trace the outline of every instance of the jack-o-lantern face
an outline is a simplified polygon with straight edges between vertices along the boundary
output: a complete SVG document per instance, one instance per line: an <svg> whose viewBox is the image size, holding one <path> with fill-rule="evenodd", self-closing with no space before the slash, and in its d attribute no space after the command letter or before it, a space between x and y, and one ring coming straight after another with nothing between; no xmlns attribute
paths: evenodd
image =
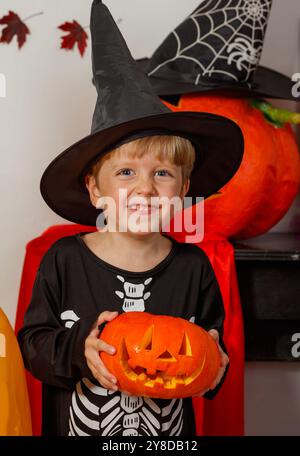
<svg viewBox="0 0 300 456"><path fill-rule="evenodd" d="M116 352L113 356L101 351L101 357L109 371L117 377L120 389L132 393L130 394L161 398L188 397L210 387L217 374L220 363L220 358L218 348L212 337L200 327L183 319L179 318L161 315L154 315L144 312L128 312L120 315L115 319L108 323L101 334L101 339L116 347Z"/></svg>

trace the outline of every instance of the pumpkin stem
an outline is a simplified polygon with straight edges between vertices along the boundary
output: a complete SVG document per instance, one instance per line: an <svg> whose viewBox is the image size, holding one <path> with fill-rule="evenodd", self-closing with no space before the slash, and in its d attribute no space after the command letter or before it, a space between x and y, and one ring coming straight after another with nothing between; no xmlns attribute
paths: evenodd
<svg viewBox="0 0 300 456"><path fill-rule="evenodd" d="M284 123L296 124L300 124L300 113L291 112L285 109L275 108L269 103L264 100L260 99L250 99L249 101L251 106L261 111L266 119L268 121L274 125L278 127L283 127Z"/></svg>

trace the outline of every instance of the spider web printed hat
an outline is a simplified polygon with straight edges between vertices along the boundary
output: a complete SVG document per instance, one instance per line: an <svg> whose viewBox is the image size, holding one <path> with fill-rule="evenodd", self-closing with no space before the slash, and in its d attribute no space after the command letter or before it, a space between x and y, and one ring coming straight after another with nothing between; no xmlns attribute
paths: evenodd
<svg viewBox="0 0 300 456"><path fill-rule="evenodd" d="M65 150L52 161L43 174L40 185L41 194L48 205L54 212L72 222L95 226L102 209L97 209L91 204L84 178L91 165L105 153L119 145L144 136L163 134L181 136L190 140L196 148L196 159L187 196L205 198L215 193L232 178L238 169L242 160L244 146L243 135L238 125L224 117L207 113L191 112L173 112L163 103L153 90L148 78L133 58L116 24L107 7L99 0L94 0L92 4L90 26L92 41L92 59L93 77L98 96L93 116L91 133Z"/></svg>
<svg viewBox="0 0 300 456"><path fill-rule="evenodd" d="M288 99L300 101L292 95L292 83L291 79L273 70L259 66L268 21L273 0L204 0L191 15L186 18L176 29L172 31L154 53L150 59L139 59L138 63L148 76L156 93L161 96L196 92L219 91L232 93L236 96L251 97L256 96L270 98Z"/></svg>

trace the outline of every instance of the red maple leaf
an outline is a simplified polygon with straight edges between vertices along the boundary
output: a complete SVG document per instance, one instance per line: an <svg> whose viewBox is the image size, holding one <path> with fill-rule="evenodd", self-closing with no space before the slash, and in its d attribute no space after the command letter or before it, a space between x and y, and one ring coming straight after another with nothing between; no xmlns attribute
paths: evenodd
<svg viewBox="0 0 300 456"><path fill-rule="evenodd" d="M6 43L10 43L12 39L16 34L17 37L19 50L22 47L26 40L26 35L31 33L28 28L18 15L10 10L8 15L4 16L0 19L0 24L6 24L7 26L2 30L2 34L0 40L0 42Z"/></svg>
<svg viewBox="0 0 300 456"><path fill-rule="evenodd" d="M87 46L87 42L88 36L83 28L77 21L73 20L73 22L66 22L58 27L60 29L69 33L61 38L62 42L61 44L61 48L69 50L73 49L76 43L77 43L80 54L83 55Z"/></svg>

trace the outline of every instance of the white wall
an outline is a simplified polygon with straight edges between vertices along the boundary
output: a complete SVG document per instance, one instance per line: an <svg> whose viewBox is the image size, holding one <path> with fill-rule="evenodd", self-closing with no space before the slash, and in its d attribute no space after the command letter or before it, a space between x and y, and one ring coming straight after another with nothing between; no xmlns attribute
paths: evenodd
<svg viewBox="0 0 300 456"><path fill-rule="evenodd" d="M289 362L272 362L268 363L256 362L246 363L245 376L245 427L246 435L273 436L300 436L300 396L299 392L300 378L300 374L299 363Z"/></svg>
<svg viewBox="0 0 300 456"><path fill-rule="evenodd" d="M50 161L67 147L89 133L96 95L91 82L90 45L83 59L77 52L69 52L59 49L61 31L55 28L64 21L76 19L84 26L89 24L91 0L25 0L2 0L0 4L0 18L11 9L23 18L40 11L45 14L27 21L31 34L23 48L18 51L15 38L10 45L0 44L0 72L6 76L7 96L0 99L0 147L2 164L0 172L0 192L2 199L0 234L0 282L1 298L0 305L14 324L19 285L26 243L51 225L66 222L48 209L39 192L39 181L43 171ZM281 419L283 408L287 417L289 412L299 423L299 375L295 371L295 366L288 363L255 363L247 366L246 375L246 416L247 432L251 434L270 433L299 434L298 427L290 425L287 419ZM178 3L173 0L105 0L116 20L122 19L119 26L135 58L150 56L169 31L197 7L201 0L187 0ZM274 1L261 64L273 66L289 75L300 71L299 48L299 0ZM294 220L299 207L298 199L289 212L273 231L297 231ZM269 381L278 377L278 383L274 382L270 394ZM275 102L279 106L291 106L290 102ZM284 383L288 377L288 386ZM254 400L259 394L260 400Z"/></svg>
<svg viewBox="0 0 300 456"><path fill-rule="evenodd" d="M300 71L300 5L299 0L273 0L273 5L267 31L261 62L262 65L271 67L289 76ZM275 226L271 228L270 232L300 232L300 221L299 217L300 205L300 195L299 193L287 214ZM300 103L282 100L272 101L272 103L277 106L299 112L300 107ZM300 129L298 125L295 129L298 139L300 145Z"/></svg>

